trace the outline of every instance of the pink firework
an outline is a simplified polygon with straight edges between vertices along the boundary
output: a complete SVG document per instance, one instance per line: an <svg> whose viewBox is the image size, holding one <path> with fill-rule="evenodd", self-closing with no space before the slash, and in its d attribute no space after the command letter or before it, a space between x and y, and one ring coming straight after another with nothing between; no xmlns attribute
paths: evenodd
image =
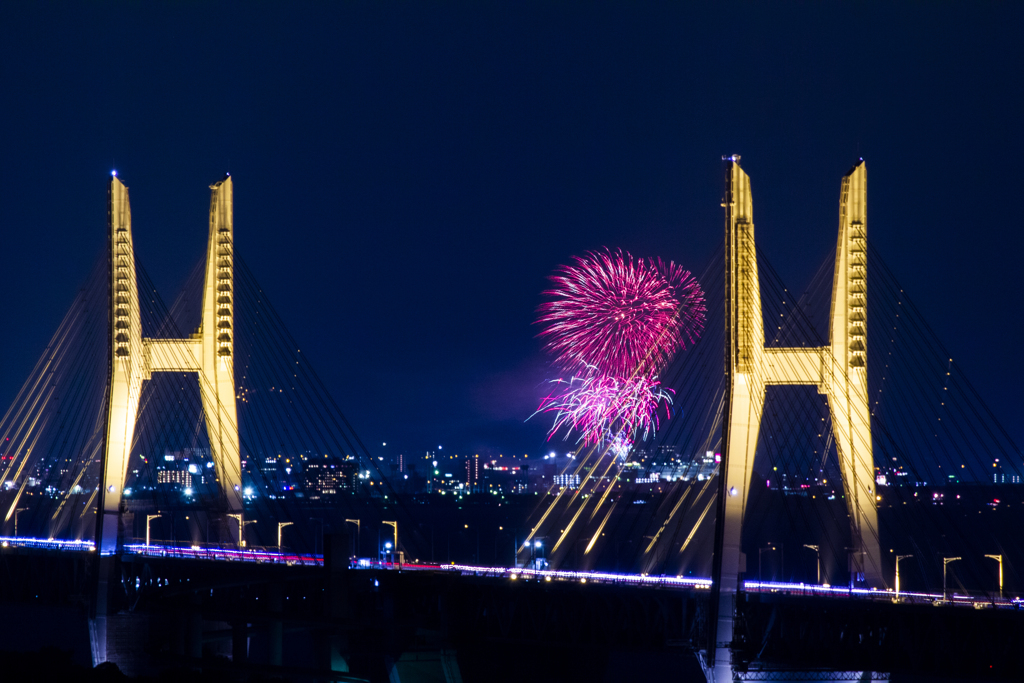
<svg viewBox="0 0 1024 683"><path fill-rule="evenodd" d="M640 434L644 439L658 427L657 407L664 400L667 414L672 401L671 390L665 390L655 376L638 375L625 379L596 374L581 377L577 376L568 381L554 380L558 388L542 401L537 412L554 413L554 421L549 433L549 438L562 428L579 435L578 442L587 445L614 441L630 442Z"/></svg>
<svg viewBox="0 0 1024 683"><path fill-rule="evenodd" d="M540 306L538 323L545 327L540 334L558 364L568 371L579 372L592 368L598 375L626 377L639 373L650 376L658 372L676 352L698 338L704 326L705 312L703 292L691 274L672 263L665 264L660 260L636 258L625 252L605 249L574 258L575 264L562 267L551 277L554 287L544 293L553 299Z"/></svg>

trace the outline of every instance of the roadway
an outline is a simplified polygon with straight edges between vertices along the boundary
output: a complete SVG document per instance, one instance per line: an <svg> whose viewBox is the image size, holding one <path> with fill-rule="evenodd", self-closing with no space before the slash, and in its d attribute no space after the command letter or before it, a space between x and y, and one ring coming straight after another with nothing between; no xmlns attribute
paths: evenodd
<svg viewBox="0 0 1024 683"><path fill-rule="evenodd" d="M441 572L516 581L571 582L707 590L711 588L712 582L710 578L517 567L494 567L451 563L451 564L392 562L366 558L352 558L350 568L357 570ZM854 599L976 608L1020 609L1024 601L1018 596L1000 597L978 594L949 593L945 595L937 593L902 591L897 595L894 591L820 584L747 580L742 584L746 593L778 594L845 599ZM190 545L146 544L124 544L122 551L123 556L152 557L297 566L324 566L323 555L299 554L262 547L242 548ZM1 547L21 547L68 552L95 552L95 545L90 541L27 538L23 537L0 537Z"/></svg>

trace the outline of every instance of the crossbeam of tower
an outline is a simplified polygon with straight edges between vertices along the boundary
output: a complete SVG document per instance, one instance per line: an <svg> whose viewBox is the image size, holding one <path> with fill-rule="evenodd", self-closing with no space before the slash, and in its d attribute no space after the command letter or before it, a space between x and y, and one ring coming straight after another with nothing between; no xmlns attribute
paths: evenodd
<svg viewBox="0 0 1024 683"><path fill-rule="evenodd" d="M143 339L132 235L128 188L115 176L111 177L108 196L110 287L110 317L109 373L106 402L107 423L97 543L102 555L116 552L120 504L128 469L143 383L157 372L197 372L211 453L225 513L240 513L242 509L241 476L233 361L234 308L233 273L233 188L230 176L212 185L201 326L186 339Z"/></svg>
<svg viewBox="0 0 1024 683"><path fill-rule="evenodd" d="M715 681L732 680L729 645L733 639L734 600L746 563L741 548L742 531L767 387L775 385L813 385L827 397L851 526L850 574L861 575L869 586L882 587L867 378L866 241L866 166L861 159L841 181L839 227L832 296L829 345L810 348L766 348L754 234L750 178L739 165L739 156L725 157L725 318L726 422L724 426L715 565L718 599L713 650Z"/></svg>

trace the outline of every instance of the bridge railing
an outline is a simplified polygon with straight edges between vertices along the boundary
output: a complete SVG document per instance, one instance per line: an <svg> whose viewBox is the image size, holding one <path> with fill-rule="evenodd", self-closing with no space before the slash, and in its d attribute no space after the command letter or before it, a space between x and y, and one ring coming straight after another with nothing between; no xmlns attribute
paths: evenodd
<svg viewBox="0 0 1024 683"><path fill-rule="evenodd" d="M41 539L21 536L13 537L0 536L0 547L6 548L11 547L20 547L67 551L95 552L95 543L90 540L68 540L51 538Z"/></svg>
<svg viewBox="0 0 1024 683"><path fill-rule="evenodd" d="M222 545L162 544L128 543L123 546L123 554L156 557L168 557L186 559L282 564L293 566L323 566L323 557L318 555L302 554L283 552L275 548L257 547L239 548L235 546Z"/></svg>
<svg viewBox="0 0 1024 683"><path fill-rule="evenodd" d="M708 578L587 571L575 571L521 567L496 567L454 564L410 563L367 558L350 558L349 567L353 569L456 572L462 575L519 580L588 582L657 587L706 590L711 588L712 582ZM954 606L981 608L1024 609L1024 600L1020 597L997 597L985 594L946 594L902 591L897 595L895 591L801 583L746 581L742 589L748 594L776 594ZM124 555L301 566L324 566L323 555L291 553L274 547L255 547L241 548L226 544L197 545L184 543L161 544L127 543L121 548ZM95 552L95 545L92 541L0 536L0 548L19 547L61 551Z"/></svg>
<svg viewBox="0 0 1024 683"><path fill-rule="evenodd" d="M798 583L745 581L744 590L748 593L798 595L856 599L892 602L959 606L979 608L1001 608L1022 609L1024 602L1020 597L997 597L985 594L970 594L950 593L946 595L929 593L902 591L898 594L891 590L882 590L867 588L846 587Z"/></svg>

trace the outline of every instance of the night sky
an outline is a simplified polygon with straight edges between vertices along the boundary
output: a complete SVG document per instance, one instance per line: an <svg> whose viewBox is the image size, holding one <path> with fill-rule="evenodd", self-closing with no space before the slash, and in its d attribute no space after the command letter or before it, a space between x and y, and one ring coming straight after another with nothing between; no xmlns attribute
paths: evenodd
<svg viewBox="0 0 1024 683"><path fill-rule="evenodd" d="M674 260L699 273L722 241L722 154L738 153L752 179L758 244L790 288L802 291L836 243L839 180L859 156L869 164L869 238L1018 445L1024 442L1021 299L1024 84L1020 39L1024 8L1020 3L792 4L784 11L766 3L681 10L676 3L320 3L284 9L272 3L5 3L0 10L0 120L3 142L0 199L4 294L0 301L0 404L13 399L106 243L106 185L113 167L130 188L136 255L170 304L206 250L209 185L230 171L235 181L236 247L366 444L385 451L532 452L543 449L544 423L526 422L551 372L532 323L547 274L574 254L605 245Z"/></svg>

